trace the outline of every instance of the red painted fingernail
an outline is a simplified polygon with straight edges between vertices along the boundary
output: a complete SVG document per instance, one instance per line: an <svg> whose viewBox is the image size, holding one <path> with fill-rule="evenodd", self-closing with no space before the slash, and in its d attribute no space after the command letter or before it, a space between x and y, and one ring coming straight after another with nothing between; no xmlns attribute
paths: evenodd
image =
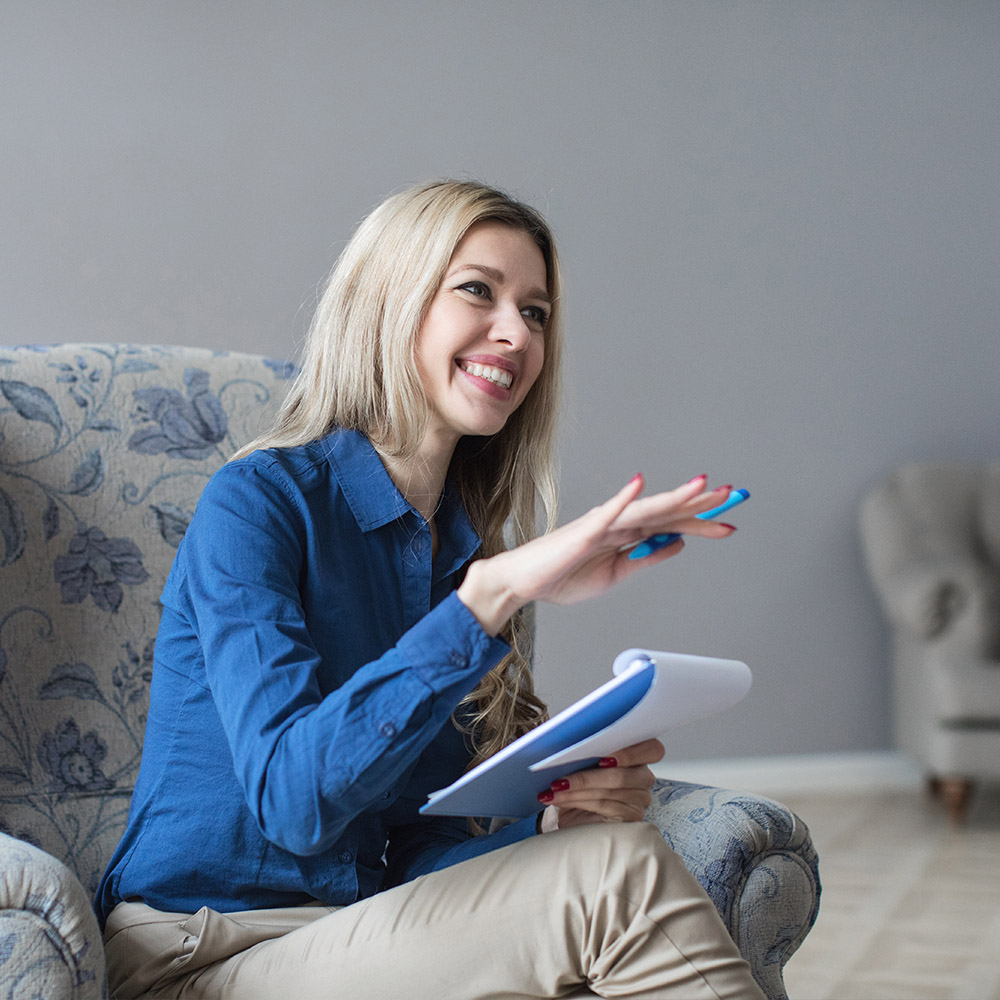
<svg viewBox="0 0 1000 1000"><path fill-rule="evenodd" d="M605 757L600 760L598 764L599 768L612 768L618 766L618 762L616 758L612 757Z"/></svg>
<svg viewBox="0 0 1000 1000"><path fill-rule="evenodd" d="M559 779L551 783L550 789L554 792L567 791L570 787L570 782L566 779Z"/></svg>
<svg viewBox="0 0 1000 1000"><path fill-rule="evenodd" d="M554 797L553 792L549 791L543 791L537 795L537 800L541 803L548 803L552 801Z"/></svg>
<svg viewBox="0 0 1000 1000"><path fill-rule="evenodd" d="M708 478L707 474L701 474L689 480L689 484L695 483L700 480L705 480Z"/></svg>
<svg viewBox="0 0 1000 1000"><path fill-rule="evenodd" d="M723 528L727 528L734 532L737 530L736 526L729 524L719 522Z"/></svg>
<svg viewBox="0 0 1000 1000"><path fill-rule="evenodd" d="M728 493L732 491L732 484L725 484L714 489L711 493Z"/></svg>
<svg viewBox="0 0 1000 1000"><path fill-rule="evenodd" d="M636 473L629 482L629 486L638 480L642 478L642 473Z"/></svg>

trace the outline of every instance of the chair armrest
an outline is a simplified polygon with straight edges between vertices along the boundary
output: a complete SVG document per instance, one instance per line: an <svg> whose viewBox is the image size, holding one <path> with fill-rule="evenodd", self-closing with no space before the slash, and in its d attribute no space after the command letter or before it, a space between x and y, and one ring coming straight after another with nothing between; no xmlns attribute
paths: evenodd
<svg viewBox="0 0 1000 1000"><path fill-rule="evenodd" d="M674 849L709 895L769 1000L787 1000L782 974L783 965L797 949L816 920L820 891L817 856L804 823L777 802L748 794L680 782L657 779L653 789L653 800L645 818L659 827L668 844Z"/></svg>
<svg viewBox="0 0 1000 1000"><path fill-rule="evenodd" d="M66 866L37 847L0 832L0 980L10 992L4 994L4 1000L33 1000L38 997L63 998L67 1000L101 1000L108 997L102 938L94 910L84 888Z"/></svg>
<svg viewBox="0 0 1000 1000"><path fill-rule="evenodd" d="M989 588L989 582L982 568L970 560L933 561L907 560L877 572L872 568L872 578L887 618L894 627L905 629L922 639L931 639L945 634L963 612L978 602Z"/></svg>

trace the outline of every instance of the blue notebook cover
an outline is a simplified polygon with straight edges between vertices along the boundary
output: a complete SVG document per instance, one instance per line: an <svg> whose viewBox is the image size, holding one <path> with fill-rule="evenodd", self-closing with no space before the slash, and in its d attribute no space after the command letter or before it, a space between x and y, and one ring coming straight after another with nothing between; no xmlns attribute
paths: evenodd
<svg viewBox="0 0 1000 1000"><path fill-rule="evenodd" d="M578 770L595 766L601 757L659 734L671 726L712 714L732 705L746 694L751 682L749 667L738 661L633 649L624 651L614 663L616 677L516 741L447 787L431 794L421 814L521 818L539 811L538 793L548 788L552 781Z"/></svg>

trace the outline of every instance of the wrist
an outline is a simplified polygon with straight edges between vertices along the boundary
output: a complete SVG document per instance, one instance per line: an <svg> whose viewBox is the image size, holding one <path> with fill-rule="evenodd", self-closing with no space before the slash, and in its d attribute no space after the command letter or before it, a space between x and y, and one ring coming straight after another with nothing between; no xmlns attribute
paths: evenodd
<svg viewBox="0 0 1000 1000"><path fill-rule="evenodd" d="M515 597L508 588L497 578L492 559L481 559L473 562L469 567L464 580L455 593L458 597L478 620L484 631L491 635L496 636L519 606Z"/></svg>

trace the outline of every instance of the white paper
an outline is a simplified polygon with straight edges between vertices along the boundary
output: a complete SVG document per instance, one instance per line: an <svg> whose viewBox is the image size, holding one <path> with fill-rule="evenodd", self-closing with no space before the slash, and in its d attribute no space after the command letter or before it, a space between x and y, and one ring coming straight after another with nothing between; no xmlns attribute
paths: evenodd
<svg viewBox="0 0 1000 1000"><path fill-rule="evenodd" d="M616 675L629 668L642 656L648 656L656 662L657 669L648 692L632 710L593 736L578 742L530 766L532 771L594 757L609 756L624 747L662 735L668 728L700 719L724 710L738 703L749 691L753 679L749 667L740 661L681 654L653 653L632 649L617 656L613 669Z"/></svg>

